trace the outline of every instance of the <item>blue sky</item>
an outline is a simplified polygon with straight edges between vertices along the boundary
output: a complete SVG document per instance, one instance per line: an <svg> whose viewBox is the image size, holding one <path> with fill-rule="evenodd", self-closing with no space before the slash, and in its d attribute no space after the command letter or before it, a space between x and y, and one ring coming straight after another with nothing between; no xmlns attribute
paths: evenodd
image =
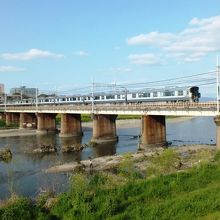
<svg viewBox="0 0 220 220"><path fill-rule="evenodd" d="M216 55L220 50L220 0L191 0L186 1L178 0L81 0L0 0L0 25L1 29L0 40L0 69L1 83L5 84L7 91L12 87L23 85L30 87L37 87L43 90L66 90L76 87L90 84L93 78L95 82L111 83L115 81L119 83L144 82L183 76L204 72L214 69L216 64Z"/></svg>

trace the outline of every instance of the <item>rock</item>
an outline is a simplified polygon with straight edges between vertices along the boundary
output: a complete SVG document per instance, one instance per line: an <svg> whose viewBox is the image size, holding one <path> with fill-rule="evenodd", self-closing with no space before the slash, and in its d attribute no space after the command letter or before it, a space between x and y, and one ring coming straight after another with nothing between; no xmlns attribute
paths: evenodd
<svg viewBox="0 0 220 220"><path fill-rule="evenodd" d="M5 149L1 149L0 152L0 162L1 160L7 162L11 160L12 158L12 153L10 149L8 148L3 148Z"/></svg>
<svg viewBox="0 0 220 220"><path fill-rule="evenodd" d="M42 145L41 147L33 150L34 153L45 153L56 152L56 150L57 150L55 146L49 145Z"/></svg>
<svg viewBox="0 0 220 220"><path fill-rule="evenodd" d="M70 152L76 152L81 151L85 148L84 147L83 145L79 146L73 146L75 145L71 146L68 146L62 147L61 151L65 153Z"/></svg>

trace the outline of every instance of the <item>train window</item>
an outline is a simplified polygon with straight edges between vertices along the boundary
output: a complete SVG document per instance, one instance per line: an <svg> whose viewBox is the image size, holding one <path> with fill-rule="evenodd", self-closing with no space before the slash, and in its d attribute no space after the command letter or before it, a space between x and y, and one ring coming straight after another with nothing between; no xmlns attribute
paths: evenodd
<svg viewBox="0 0 220 220"><path fill-rule="evenodd" d="M168 91L164 91L163 96L174 96L175 95L174 91L170 91L166 90Z"/></svg>
<svg viewBox="0 0 220 220"><path fill-rule="evenodd" d="M114 95L108 95L107 94L106 99L115 99Z"/></svg>
<svg viewBox="0 0 220 220"><path fill-rule="evenodd" d="M106 98L103 96L101 96L101 99L104 100Z"/></svg>
<svg viewBox="0 0 220 220"><path fill-rule="evenodd" d="M99 96L95 96L94 99L95 100L99 100L101 98Z"/></svg>
<svg viewBox="0 0 220 220"><path fill-rule="evenodd" d="M120 99L120 95L117 95L117 99Z"/></svg>
<svg viewBox="0 0 220 220"><path fill-rule="evenodd" d="M77 100L80 101L80 97L77 97Z"/></svg>
<svg viewBox="0 0 220 220"><path fill-rule="evenodd" d="M158 96L158 92L153 92L153 97L157 97Z"/></svg>
<svg viewBox="0 0 220 220"><path fill-rule="evenodd" d="M178 96L182 96L183 94L183 90L178 90Z"/></svg>
<svg viewBox="0 0 220 220"><path fill-rule="evenodd" d="M139 93L138 96L141 97L150 97L150 93Z"/></svg>
<svg viewBox="0 0 220 220"><path fill-rule="evenodd" d="M87 97L88 100L90 100L90 97Z"/></svg>
<svg viewBox="0 0 220 220"><path fill-rule="evenodd" d="M132 93L132 98L136 98L136 93Z"/></svg>
<svg viewBox="0 0 220 220"><path fill-rule="evenodd" d="M143 94L144 93L138 93L138 97L141 97L139 98L144 97Z"/></svg>

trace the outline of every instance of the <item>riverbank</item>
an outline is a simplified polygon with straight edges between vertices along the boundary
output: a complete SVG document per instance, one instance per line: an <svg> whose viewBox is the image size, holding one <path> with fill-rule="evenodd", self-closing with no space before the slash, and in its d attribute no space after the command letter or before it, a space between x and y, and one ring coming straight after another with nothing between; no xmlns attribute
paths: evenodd
<svg viewBox="0 0 220 220"><path fill-rule="evenodd" d="M36 135L36 130L26 129L6 129L4 130L0 130L0 137L10 137L19 136L23 136Z"/></svg>
<svg viewBox="0 0 220 220"><path fill-rule="evenodd" d="M131 160L131 156L124 156L118 168L114 173L104 172L94 172L89 174L80 172L74 173L70 176L69 181L70 187L68 191L57 195L47 192L33 199L24 198L14 195L8 200L0 202L0 219L6 220L13 219L86 219L94 220L99 219L196 219L204 220L213 219L219 219L220 215L219 207L220 203L220 153L215 151L215 146L204 146L198 145L196 146L167 149L165 150L161 149L153 155L145 155L145 160L151 161L151 166L145 168L145 172L139 172L137 169L137 164L142 162L139 157L135 163ZM187 160L191 161L191 167L184 168ZM180 156L182 165L174 163L178 162Z"/></svg>
<svg viewBox="0 0 220 220"><path fill-rule="evenodd" d="M178 163L181 163L181 169L187 169L197 164L204 159L202 153L209 159L215 153L216 145L195 145L187 146L183 146L173 147L168 148L174 151L178 155L178 159L177 164L174 164L174 166L178 166ZM135 167L142 172L151 164L151 159L156 155L162 154L165 148L153 148L149 149L147 148L137 152L138 153L129 154L131 161L135 163ZM123 160L126 154L122 155L117 155L100 157L92 159L92 166L94 171L112 171L118 168L120 164ZM91 171L90 160L83 160L79 162L74 162L61 164L53 166L43 171L46 173L53 173L72 172L76 172L79 170L83 170L87 172Z"/></svg>

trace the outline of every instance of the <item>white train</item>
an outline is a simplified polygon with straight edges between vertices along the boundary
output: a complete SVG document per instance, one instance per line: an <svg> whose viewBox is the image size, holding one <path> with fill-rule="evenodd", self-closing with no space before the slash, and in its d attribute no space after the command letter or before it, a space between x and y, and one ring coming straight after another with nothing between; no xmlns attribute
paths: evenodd
<svg viewBox="0 0 220 220"><path fill-rule="evenodd" d="M38 96L38 104L75 104L73 103L80 104L88 104L92 102L97 103L131 103L154 102L198 102L200 97L199 88L200 87L195 86L191 87L169 87L158 89L144 89L136 91L130 91L126 90L122 91L117 91L106 93L94 93L93 98L91 94L85 95L79 95L57 96L53 95L43 96ZM7 105L32 105L36 104L36 100L32 98L27 98L22 100L16 99L11 99L7 100Z"/></svg>

